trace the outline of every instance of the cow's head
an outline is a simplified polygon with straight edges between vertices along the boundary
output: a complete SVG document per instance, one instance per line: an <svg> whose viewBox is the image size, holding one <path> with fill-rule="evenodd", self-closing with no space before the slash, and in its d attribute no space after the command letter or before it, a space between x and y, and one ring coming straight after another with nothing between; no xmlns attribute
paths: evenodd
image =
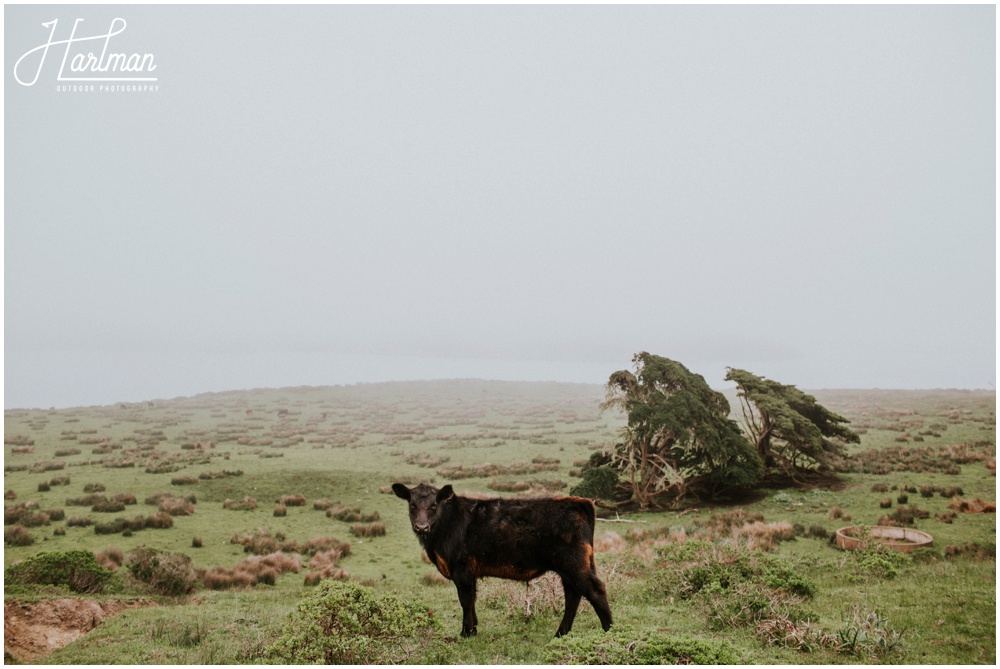
<svg viewBox="0 0 1000 669"><path fill-rule="evenodd" d="M453 497L454 493L451 485L446 485L440 489L422 483L411 489L400 483L392 484L392 491L399 497L409 502L409 514L412 528L415 533L421 536L426 536L433 530L442 513L445 504Z"/></svg>

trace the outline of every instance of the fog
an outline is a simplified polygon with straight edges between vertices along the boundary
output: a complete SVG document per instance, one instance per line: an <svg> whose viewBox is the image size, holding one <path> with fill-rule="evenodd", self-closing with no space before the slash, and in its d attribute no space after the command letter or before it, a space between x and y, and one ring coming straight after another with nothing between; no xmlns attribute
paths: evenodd
<svg viewBox="0 0 1000 669"><path fill-rule="evenodd" d="M643 350L676 359L720 388L728 365L806 388L993 388L996 366L996 136L995 6L670 6L214 6L5 6L4 407L94 405L244 388L446 378L603 382ZM74 53L152 54L149 90L75 90L57 78L71 72ZM89 36L106 35L119 16L128 27L110 39L52 47L20 58L49 39Z"/></svg>

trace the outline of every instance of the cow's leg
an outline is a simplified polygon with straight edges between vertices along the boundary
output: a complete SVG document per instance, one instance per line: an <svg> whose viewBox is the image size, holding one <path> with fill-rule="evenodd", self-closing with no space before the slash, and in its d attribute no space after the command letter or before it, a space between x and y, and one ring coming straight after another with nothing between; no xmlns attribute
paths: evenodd
<svg viewBox="0 0 1000 669"><path fill-rule="evenodd" d="M463 610L463 624L461 636L467 637L477 634L477 629L478 621L475 610L476 592L476 582L474 578L470 579L464 579L456 577L455 581L459 599L461 605Z"/></svg>
<svg viewBox="0 0 1000 669"><path fill-rule="evenodd" d="M584 577L584 581L587 587L583 592L584 595L593 606L599 618L604 631L608 631L612 624L612 616L609 604L607 598L607 594L605 584L596 576L596 569Z"/></svg>
<svg viewBox="0 0 1000 669"><path fill-rule="evenodd" d="M563 618L557 630L556 637L560 637L570 632L576 615L581 598L581 593L563 576L562 581L565 597L565 610Z"/></svg>

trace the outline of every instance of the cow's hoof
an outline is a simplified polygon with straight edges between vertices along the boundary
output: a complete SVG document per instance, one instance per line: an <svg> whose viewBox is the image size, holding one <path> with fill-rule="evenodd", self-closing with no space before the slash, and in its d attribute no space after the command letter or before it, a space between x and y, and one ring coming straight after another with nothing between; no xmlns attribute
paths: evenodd
<svg viewBox="0 0 1000 669"><path fill-rule="evenodd" d="M470 630L463 629L461 633L461 636L466 638L477 635L477 628L473 628Z"/></svg>

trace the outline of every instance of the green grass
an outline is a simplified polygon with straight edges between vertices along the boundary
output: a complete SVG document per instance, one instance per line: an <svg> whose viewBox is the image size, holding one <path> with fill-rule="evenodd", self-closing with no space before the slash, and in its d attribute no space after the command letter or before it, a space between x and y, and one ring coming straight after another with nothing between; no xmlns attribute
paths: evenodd
<svg viewBox="0 0 1000 669"><path fill-rule="evenodd" d="M562 588L540 581L531 586L489 579L480 583L478 637L459 640L460 610L453 585L426 585L422 578L434 569L423 561L401 500L378 490L400 479L446 482L435 470L454 465L530 463L536 456L559 459L557 470L498 477L505 481L564 481L563 494L581 480L569 474L597 448L612 443L621 418L597 412L603 389L587 385L453 381L230 392L123 406L5 411L4 489L17 495L5 504L37 501L42 510L62 508L67 518L87 514L95 523L157 511L142 501L154 492L197 495L194 515L175 517L173 528L140 530L131 536L95 534L93 527L67 527L65 519L31 529L33 545L4 547L5 566L41 552L146 547L187 554L198 567L231 566L247 555L230 537L261 528L302 542L323 535L351 542L351 552L341 563L355 580L429 608L440 622L443 645L421 662L534 664L554 661L552 638L561 616ZM959 514L951 525L934 519L950 500L910 493L909 503L931 513L915 527L934 535L934 547L902 565L896 579L877 581L860 579L852 557L821 539L803 537L779 544L775 554L798 565L816 585L816 593L806 604L817 629L834 634L858 614L876 612L903 634L903 653L891 662L995 664L995 559L945 558L945 547L975 542L995 546L995 514ZM107 620L84 637L44 658L50 664L241 664L267 662L262 653L309 591L302 572L283 574L275 585L240 591L197 591L193 600L160 599L160 606L128 610ZM822 647L806 652L766 644L752 628L712 628L697 602L659 591L654 547L631 541L623 552L597 554L599 573L606 579L616 627L650 639L694 639L710 648L729 647L748 664L864 664L871 659ZM827 391L814 393L819 401L865 431L854 451L995 441L995 394L958 391ZM872 485L962 487L965 497L995 501L995 479L979 461L950 474L915 471L845 474L836 490L768 490L759 501L741 507L775 521L834 530L845 525L872 524L885 512L878 502L900 491L872 492ZM597 534L670 526L694 535L701 520L732 510L704 505L694 509L622 516L624 523L599 522ZM350 523L329 518L311 503L323 498L379 514L387 535L359 540L350 535ZM131 492L139 502L119 513L99 513L64 503L99 482L108 496ZM601 630L592 608L583 601L572 634L586 640ZM221 471L243 471L242 475L171 486L172 478ZM460 492L492 494L487 477L451 481ZM307 506L288 506L284 518L272 515L277 499L298 493L306 497ZM253 511L224 510L224 499L256 498ZM449 459L436 468L423 468L411 453ZM149 475L146 467L172 460L179 470ZM71 481L40 493L39 483L65 476ZM136 448L133 468L109 467ZM62 469L39 471L54 460L66 464ZM37 591L21 599L67 593ZM211 449L185 448L198 442L215 444ZM122 447L107 453L92 453L109 444ZM57 457L55 451L73 448L81 452ZM830 518L836 507L851 520Z"/></svg>

